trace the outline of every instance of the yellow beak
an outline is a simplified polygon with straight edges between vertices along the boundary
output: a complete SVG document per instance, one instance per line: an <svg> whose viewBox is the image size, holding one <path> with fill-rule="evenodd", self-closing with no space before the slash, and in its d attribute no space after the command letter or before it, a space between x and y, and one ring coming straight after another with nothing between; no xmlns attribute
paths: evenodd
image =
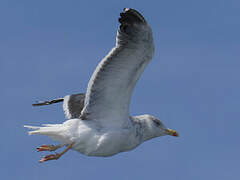
<svg viewBox="0 0 240 180"><path fill-rule="evenodd" d="M179 135L177 131L171 129L167 129L167 134L171 135L172 136L178 137Z"/></svg>

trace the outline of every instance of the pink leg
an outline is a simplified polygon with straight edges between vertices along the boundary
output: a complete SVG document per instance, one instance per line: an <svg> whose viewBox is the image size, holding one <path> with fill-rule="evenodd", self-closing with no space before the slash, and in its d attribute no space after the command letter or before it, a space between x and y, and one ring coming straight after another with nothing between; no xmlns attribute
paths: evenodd
<svg viewBox="0 0 240 180"><path fill-rule="evenodd" d="M38 152L43 151L54 151L62 147L64 145L61 144L56 146L52 145L42 145L39 147L37 149Z"/></svg>
<svg viewBox="0 0 240 180"><path fill-rule="evenodd" d="M73 142L72 144L68 145L66 149L60 153L52 154L45 156L38 162L42 162L40 163L51 160L57 160L58 159L70 149L71 149L74 144Z"/></svg>

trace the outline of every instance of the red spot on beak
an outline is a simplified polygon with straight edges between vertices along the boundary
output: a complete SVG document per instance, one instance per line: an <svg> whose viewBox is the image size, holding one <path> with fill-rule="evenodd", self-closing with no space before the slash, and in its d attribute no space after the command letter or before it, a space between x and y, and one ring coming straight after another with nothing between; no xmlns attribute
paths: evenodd
<svg viewBox="0 0 240 180"><path fill-rule="evenodd" d="M178 137L179 136L177 132L175 132L171 135Z"/></svg>

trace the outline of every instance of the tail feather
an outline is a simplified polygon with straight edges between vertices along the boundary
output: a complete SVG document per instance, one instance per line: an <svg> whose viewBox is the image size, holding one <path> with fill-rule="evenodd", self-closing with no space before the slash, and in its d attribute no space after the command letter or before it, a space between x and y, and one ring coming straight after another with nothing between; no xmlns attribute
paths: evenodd
<svg viewBox="0 0 240 180"><path fill-rule="evenodd" d="M30 135L34 134L38 134L50 136L54 136L58 135L61 131L61 127L60 129L58 124L54 125L50 125L46 124L47 125L43 125L43 127L36 126L32 126L24 125L25 129L26 128L32 129L32 131L29 131L28 134Z"/></svg>
<svg viewBox="0 0 240 180"><path fill-rule="evenodd" d="M53 125L46 124L41 127L37 126L32 126L24 125L25 128L33 129L27 133L30 135L38 134L40 135L44 135L48 136L55 141L61 142L63 144L69 144L67 143L71 142L70 137L67 130L66 131L66 127L62 126L62 124L51 124Z"/></svg>
<svg viewBox="0 0 240 180"><path fill-rule="evenodd" d="M57 141L61 142L63 144L68 144L72 142L73 135L74 129L78 127L78 125L79 119L72 119L67 121L62 124L44 124L41 126L34 126L24 125L25 128L32 129L27 133L30 135L37 134L44 135L48 136L54 140Z"/></svg>

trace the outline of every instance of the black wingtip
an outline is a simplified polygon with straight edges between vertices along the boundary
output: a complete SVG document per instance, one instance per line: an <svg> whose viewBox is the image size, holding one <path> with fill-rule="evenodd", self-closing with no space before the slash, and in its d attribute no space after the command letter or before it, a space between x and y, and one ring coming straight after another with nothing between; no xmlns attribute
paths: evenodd
<svg viewBox="0 0 240 180"><path fill-rule="evenodd" d="M124 8L122 13L120 13L120 15L119 22L124 25L125 24L141 23L146 23L146 20L144 18L137 10L129 8Z"/></svg>
<svg viewBox="0 0 240 180"><path fill-rule="evenodd" d="M31 105L33 106L38 106L49 105L55 103L63 102L65 100L62 98L58 98L60 99L56 99L49 101L35 101L37 102Z"/></svg>

